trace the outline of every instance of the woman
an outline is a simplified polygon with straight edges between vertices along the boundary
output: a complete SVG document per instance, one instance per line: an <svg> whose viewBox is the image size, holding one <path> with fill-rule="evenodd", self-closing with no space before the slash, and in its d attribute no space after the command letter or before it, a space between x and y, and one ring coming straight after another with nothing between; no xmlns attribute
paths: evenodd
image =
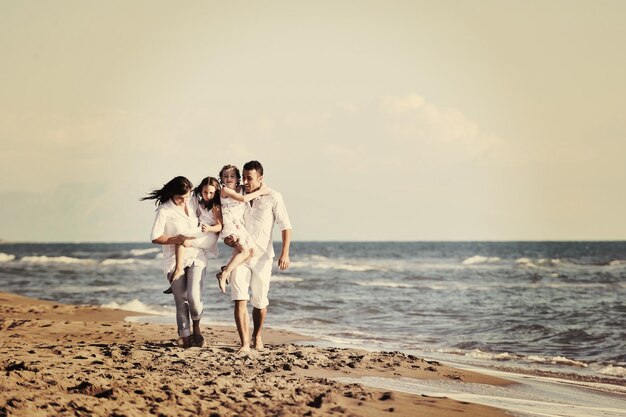
<svg viewBox="0 0 626 417"><path fill-rule="evenodd" d="M222 228L222 222L220 200L220 191L221 189L219 181L213 177L206 177L201 182L199 186L194 189L190 202L190 206L198 217L199 223L199 227L187 236L191 238L183 245L175 244L175 268L173 273L168 276L170 286L163 292L167 294L172 294L171 283L183 274L184 250L184 246L188 247L192 246L201 250L205 257L208 265L209 259L218 257L218 249L217 245L218 235Z"/></svg>
<svg viewBox="0 0 626 417"><path fill-rule="evenodd" d="M141 200L155 200L157 211L151 234L152 243L163 245L164 272L168 278L175 268L175 246L183 243L196 233L198 226L198 217L196 212L189 201L193 187L191 183L187 178L180 176L174 178L158 190L154 190ZM183 266L186 273L182 277L171 284L176 306L176 316L179 338L179 345L186 348L193 346L202 346L204 342L200 328L200 322L203 312L202 291L204 278L206 271L206 260L210 251L189 247L184 250Z"/></svg>

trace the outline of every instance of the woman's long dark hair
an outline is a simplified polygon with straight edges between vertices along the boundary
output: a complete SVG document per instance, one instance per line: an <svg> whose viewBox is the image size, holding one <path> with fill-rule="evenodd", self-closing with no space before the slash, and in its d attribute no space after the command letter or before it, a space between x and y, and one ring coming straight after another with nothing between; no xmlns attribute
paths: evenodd
<svg viewBox="0 0 626 417"><path fill-rule="evenodd" d="M199 185L193 190L193 194L195 198L199 199L201 204L209 210L210 210L215 206L220 204L220 193L221 189L220 182L214 177L209 176L203 179ZM216 190L213 198L207 202L204 201L202 197L202 192L203 188L208 185L214 186Z"/></svg>
<svg viewBox="0 0 626 417"><path fill-rule="evenodd" d="M155 205L159 206L169 200L175 195L184 195L193 189L193 184L185 177L179 176L174 178L167 183L160 189L151 191L147 196L140 199L141 201L146 200L155 200Z"/></svg>

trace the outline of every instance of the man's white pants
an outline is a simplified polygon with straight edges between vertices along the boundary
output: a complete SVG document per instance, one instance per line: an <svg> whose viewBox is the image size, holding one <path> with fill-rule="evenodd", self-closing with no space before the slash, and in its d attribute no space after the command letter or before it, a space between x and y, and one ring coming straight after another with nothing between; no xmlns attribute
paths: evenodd
<svg viewBox="0 0 626 417"><path fill-rule="evenodd" d="M271 272L273 259L262 256L255 265L251 267L245 263L237 267L231 274L229 278L231 289L231 300L235 301L242 300L250 300L252 305L256 308L263 309L269 304L268 295L271 278Z"/></svg>

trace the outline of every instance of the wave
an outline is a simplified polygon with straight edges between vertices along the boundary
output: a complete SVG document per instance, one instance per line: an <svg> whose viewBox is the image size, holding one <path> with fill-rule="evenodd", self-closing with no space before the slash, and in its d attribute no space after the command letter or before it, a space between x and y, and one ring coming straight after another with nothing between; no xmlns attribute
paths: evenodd
<svg viewBox="0 0 626 417"><path fill-rule="evenodd" d="M465 356L472 357L472 358L490 360L504 361L520 359L519 355L512 354L508 352L485 352L478 349L473 350L465 353Z"/></svg>
<svg viewBox="0 0 626 417"><path fill-rule="evenodd" d="M319 262L301 261L291 262L291 268L325 269L340 270L355 272L363 272L379 270L378 266L363 264L359 264L328 262Z"/></svg>
<svg viewBox="0 0 626 417"><path fill-rule="evenodd" d="M468 352L460 352L455 349L446 349L447 353L463 353L465 356L477 359L500 361L523 361L540 364L560 365L573 366L573 367L586 368L589 366L587 363L558 355L554 356L547 355L531 355L525 356L507 352L488 352L478 349L474 349ZM615 370L616 374L620 372L619 370ZM621 373L624 370L623 367Z"/></svg>
<svg viewBox="0 0 626 417"><path fill-rule="evenodd" d="M161 249L157 248L150 248L148 249L132 249L129 251L131 255L136 256L141 256L152 253L156 253L161 252Z"/></svg>
<svg viewBox="0 0 626 417"><path fill-rule="evenodd" d="M527 360L531 362L538 363L560 365L564 365L580 367L585 367L589 366L584 362L578 361L561 356L551 356L535 355L531 355L526 357Z"/></svg>
<svg viewBox="0 0 626 417"><path fill-rule="evenodd" d="M123 265L136 263L136 259L127 258L129 259L106 259L101 262L101 265Z"/></svg>
<svg viewBox="0 0 626 417"><path fill-rule="evenodd" d="M83 259L64 256L49 257L47 256L27 256L20 258L20 262L31 263L43 264L50 263L73 264L92 264L96 262L95 260L91 259Z"/></svg>
<svg viewBox="0 0 626 417"><path fill-rule="evenodd" d="M80 295L90 293L88 294L101 293L108 293L112 291L128 293L136 293L136 289L131 288L118 285L82 285L84 286L76 285L60 285L55 288L55 291L60 294L66 295L67 294L76 294Z"/></svg>
<svg viewBox="0 0 626 417"><path fill-rule="evenodd" d="M609 365L599 370L598 369L598 373L606 375L621 377L626 377L626 368L621 366L617 366Z"/></svg>
<svg viewBox="0 0 626 417"><path fill-rule="evenodd" d="M520 258L515 261L515 264L520 266L523 267L531 268L535 268L539 267L530 259L528 258Z"/></svg>
<svg viewBox="0 0 626 417"><path fill-rule="evenodd" d="M501 261L501 258L497 257L488 257L477 255L476 255L466 259L461 263L464 265L471 265L484 264L495 263Z"/></svg>
<svg viewBox="0 0 626 417"><path fill-rule="evenodd" d="M158 315L167 315L171 314L170 311L158 310L144 303L138 299L133 299L133 300L120 304L114 301L112 302L100 305L101 308L114 309L119 309L129 311L151 314Z"/></svg>
<svg viewBox="0 0 626 417"><path fill-rule="evenodd" d="M297 282L304 281L302 280L304 279L295 277L283 275L272 275L271 277L271 281L272 283L277 282Z"/></svg>
<svg viewBox="0 0 626 417"><path fill-rule="evenodd" d="M8 254L0 252L0 263L7 262L11 261L15 259L15 255Z"/></svg>
<svg viewBox="0 0 626 417"><path fill-rule="evenodd" d="M522 267L532 268L545 267L555 267L561 265L562 261L559 259L542 258L535 260L528 258L525 257L516 259L515 264Z"/></svg>
<svg viewBox="0 0 626 417"><path fill-rule="evenodd" d="M372 281L370 282L355 282L356 284L360 286L375 287L398 288L414 288L414 286L412 285L393 282L387 281Z"/></svg>
<svg viewBox="0 0 626 417"><path fill-rule="evenodd" d="M317 325L321 326L328 325L336 324L335 320L330 320L318 318L297 318L299 319L294 319L289 321L289 324L294 325L316 326Z"/></svg>

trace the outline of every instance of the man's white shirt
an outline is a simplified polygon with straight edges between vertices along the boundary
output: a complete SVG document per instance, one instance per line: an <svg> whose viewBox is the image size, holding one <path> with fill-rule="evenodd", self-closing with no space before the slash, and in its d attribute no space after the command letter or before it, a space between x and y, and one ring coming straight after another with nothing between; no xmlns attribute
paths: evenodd
<svg viewBox="0 0 626 417"><path fill-rule="evenodd" d="M272 234L275 223L281 231L292 229L286 208L281 194L275 190L271 190L268 194L256 198L250 203L246 204L244 215L245 226L249 233L258 245L266 250L266 256L271 259L275 256L272 240Z"/></svg>

